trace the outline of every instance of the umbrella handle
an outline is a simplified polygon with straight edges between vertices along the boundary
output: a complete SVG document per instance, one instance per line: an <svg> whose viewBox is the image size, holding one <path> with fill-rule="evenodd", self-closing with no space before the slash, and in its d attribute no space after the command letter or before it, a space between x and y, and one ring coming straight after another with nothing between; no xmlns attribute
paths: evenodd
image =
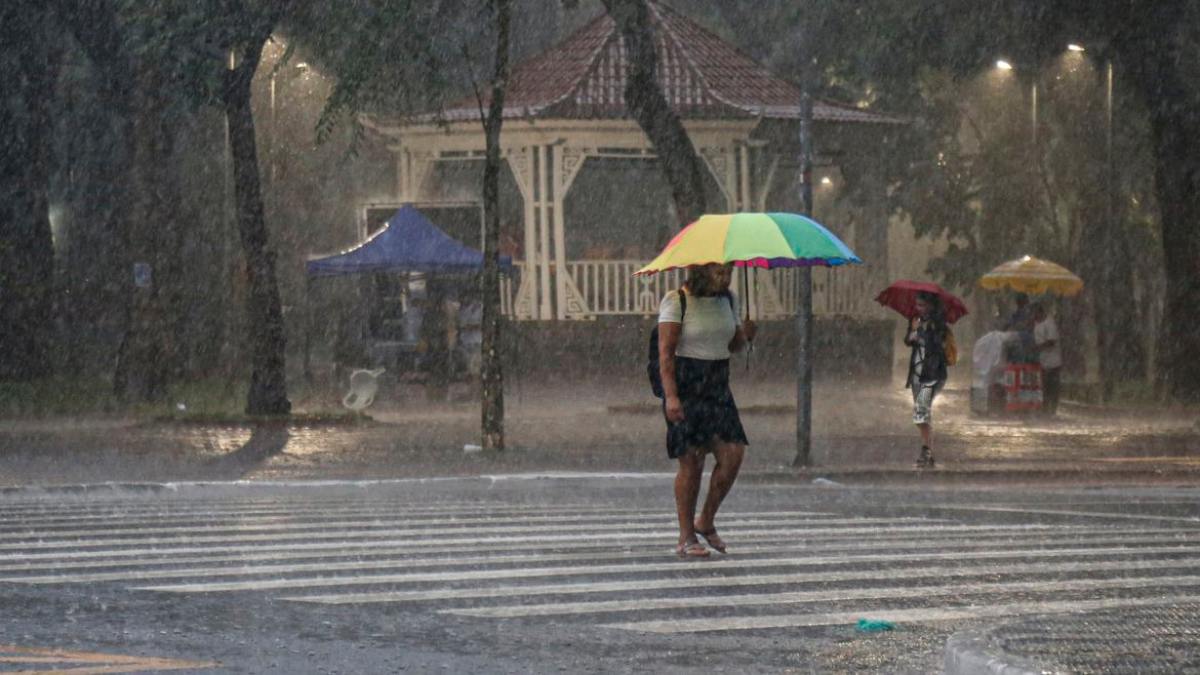
<svg viewBox="0 0 1200 675"><path fill-rule="evenodd" d="M743 287L745 311L745 321L750 321L750 301L751 289L749 283L749 279L747 266L742 266L743 276ZM747 373L750 369L751 355L753 351L753 341L747 338L746 361L745 359L746 371Z"/></svg>

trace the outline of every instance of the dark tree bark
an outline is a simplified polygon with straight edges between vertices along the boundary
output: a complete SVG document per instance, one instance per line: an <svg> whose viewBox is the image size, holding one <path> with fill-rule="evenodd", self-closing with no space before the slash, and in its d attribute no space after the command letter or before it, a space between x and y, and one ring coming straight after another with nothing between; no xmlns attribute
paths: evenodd
<svg viewBox="0 0 1200 675"><path fill-rule="evenodd" d="M128 264L124 269L132 275L132 264L148 265L150 275L148 285L134 286L128 294L127 323L114 374L114 391L120 398L130 401L162 401L166 395L168 384L179 375L180 316L182 309L179 299L181 256L176 209L180 196L170 167L174 140L173 120L168 113L172 103L166 94L167 78L158 63L143 59L137 66L128 104L131 115L132 159L126 180L132 188L126 198L129 203L123 230L123 246Z"/></svg>
<svg viewBox="0 0 1200 675"><path fill-rule="evenodd" d="M232 156L237 225L246 263L248 290L246 313L249 348L252 368L246 412L253 415L280 415L289 413L291 406L287 396L285 374L285 336L274 254L270 249L261 191L259 168L251 103L251 81L261 58L262 49L274 25L273 20L260 35L238 51L235 69L227 70L223 101L228 122Z"/></svg>
<svg viewBox="0 0 1200 675"><path fill-rule="evenodd" d="M53 314L52 303L54 255L48 205L51 116L59 54L48 34L49 11L38 2L11 2L0 5L0 61L6 82L0 105L0 380L27 380L47 375L52 371Z"/></svg>
<svg viewBox="0 0 1200 675"><path fill-rule="evenodd" d="M112 206L101 229L114 235L119 244L116 259L111 261L125 306L125 324L113 374L114 394L126 401L155 401L164 398L167 385L182 374L181 347L187 337L180 300L183 278L182 244L177 214L182 192L170 167L173 160L176 118L171 114L182 92L173 89L164 64L153 56L137 55L131 29L121 23L117 5L109 0L84 0L80 2L58 1L59 16L97 71L100 100L116 122L110 160L115 170L104 179L112 193ZM133 263L149 265L149 286L133 285Z"/></svg>
<svg viewBox="0 0 1200 675"><path fill-rule="evenodd" d="M624 40L629 68L624 93L626 105L651 142L671 189L680 226L685 226L707 211L702 162L690 140L680 118L670 106L656 78L657 56L648 0L602 0L607 12L613 19Z"/></svg>
<svg viewBox="0 0 1200 675"><path fill-rule="evenodd" d="M1170 396L1177 400L1200 403L1200 332L1195 315L1200 305L1200 112L1194 107L1164 102L1152 108L1151 117L1156 154L1156 187L1160 209L1166 280L1166 297L1162 351L1158 358L1158 370Z"/></svg>
<svg viewBox="0 0 1200 675"><path fill-rule="evenodd" d="M510 73L509 46L511 15L511 0L494 0L497 36L494 70L487 114L483 121L486 140L486 152L483 182L483 195L485 219L483 276L481 282L482 306L482 351L481 380L482 448L499 451L504 449L504 416L503 375L500 354L501 332L499 261L500 212L499 207L499 179L501 167L500 137L503 120L504 99Z"/></svg>
<svg viewBox="0 0 1200 675"><path fill-rule="evenodd" d="M1194 30L1195 9L1185 0L1175 0L1142 5L1137 29L1124 31L1114 45L1118 75L1123 72L1149 112L1155 156L1155 190L1160 211L1166 283L1165 317L1157 364L1158 376L1174 400L1200 403L1200 330L1194 317L1200 304L1200 203L1200 91L1190 74L1200 48Z"/></svg>

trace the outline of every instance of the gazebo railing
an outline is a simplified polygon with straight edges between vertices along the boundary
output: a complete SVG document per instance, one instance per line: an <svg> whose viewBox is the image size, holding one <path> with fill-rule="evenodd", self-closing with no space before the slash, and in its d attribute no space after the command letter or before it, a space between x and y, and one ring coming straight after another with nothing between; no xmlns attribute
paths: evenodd
<svg viewBox="0 0 1200 675"><path fill-rule="evenodd" d="M648 261L634 260L582 260L568 262L567 267L570 275L591 313L595 315L652 315L657 313L660 301L667 292L680 286L683 278L681 272L676 271L644 277L632 276Z"/></svg>
<svg viewBox="0 0 1200 675"><path fill-rule="evenodd" d="M566 269L577 301L586 307L584 318L603 316L654 316L662 297L669 291L679 288L683 281L683 272L678 270L646 277L634 277L633 273L647 263L643 260L577 260L566 263ZM818 267L812 270L814 315L833 315L872 316L879 309L872 300L879 284L868 270L849 267L834 269ZM767 271L759 270L751 273L750 307L752 317L760 320L781 319L794 316L797 303L799 276L794 268ZM521 320L535 317L517 315L518 297L529 266L525 261L514 261L513 272L501 279L501 309L504 315ZM742 290L742 272L736 271L732 288L744 300L748 295ZM527 292L536 292L534 288L525 287Z"/></svg>
<svg viewBox="0 0 1200 675"><path fill-rule="evenodd" d="M877 284L866 270L850 267L833 268L817 267L812 269L813 311L815 315L869 315L878 306L871 302L880 289L873 288ZM771 271L779 294L780 305L789 315L793 315L798 301L799 277L797 268L786 268Z"/></svg>

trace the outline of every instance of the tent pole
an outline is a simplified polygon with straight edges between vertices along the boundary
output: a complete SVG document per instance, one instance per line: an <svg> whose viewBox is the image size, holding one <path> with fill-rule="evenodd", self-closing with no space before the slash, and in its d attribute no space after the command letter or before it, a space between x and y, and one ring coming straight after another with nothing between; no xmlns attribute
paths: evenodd
<svg viewBox="0 0 1200 675"><path fill-rule="evenodd" d="M305 285L304 304L305 308L304 337L303 364L303 375L307 384L311 386L313 382L313 377L311 367L311 335L313 327L313 316L311 298L311 277L306 272L305 279Z"/></svg>

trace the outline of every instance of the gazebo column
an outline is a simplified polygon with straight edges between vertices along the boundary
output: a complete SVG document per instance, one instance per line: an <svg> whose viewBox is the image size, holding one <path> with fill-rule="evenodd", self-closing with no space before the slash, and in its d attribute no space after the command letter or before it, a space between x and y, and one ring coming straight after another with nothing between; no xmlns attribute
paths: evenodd
<svg viewBox="0 0 1200 675"><path fill-rule="evenodd" d="M889 215L886 182L878 169L871 167L863 171L860 177L862 188L861 193L866 196L861 218L855 226L855 252L867 263L866 268L875 286L884 287L889 281L889 245L888 241Z"/></svg>
<svg viewBox="0 0 1200 675"><path fill-rule="evenodd" d="M422 200L424 196L424 185L432 170L437 157L433 152L421 150L414 150L404 147L397 154L398 168L397 172L398 184L398 192L403 202L413 202Z"/></svg>
<svg viewBox="0 0 1200 675"><path fill-rule="evenodd" d="M586 301L570 273L567 263L565 227L565 198L587 155L585 150L558 144L551 146L552 203L554 251L556 267L555 283L556 299L556 316L558 320L592 318Z"/></svg>
<svg viewBox="0 0 1200 675"><path fill-rule="evenodd" d="M551 289L550 234L549 226L552 204L548 194L549 185L547 166L550 155L548 146L544 145L530 146L533 153L534 217L538 238L539 288L540 299L539 308L539 318L549 321L553 316Z"/></svg>
<svg viewBox="0 0 1200 675"><path fill-rule="evenodd" d="M771 187L779 165L781 157L779 154L772 154L769 161L766 169L758 185L757 196L756 210L760 212L766 212L769 208L767 204L770 197Z"/></svg>
<svg viewBox="0 0 1200 675"><path fill-rule="evenodd" d="M764 210L769 189L778 161L777 156L764 173L756 161L761 155L750 142L739 142L733 145L702 148L701 154L725 197L727 210L731 212ZM746 276L752 276L751 288L742 289L742 274L734 274L733 286L743 303L747 302L753 319L768 319L786 316L790 313L783 307L773 274L764 272L752 272Z"/></svg>
<svg viewBox="0 0 1200 675"><path fill-rule="evenodd" d="M539 279L541 271L536 222L537 218L533 146L526 146L508 152L507 157L513 176L523 199L524 248L525 264L514 304L514 314L519 319L549 318L542 316L539 301Z"/></svg>

